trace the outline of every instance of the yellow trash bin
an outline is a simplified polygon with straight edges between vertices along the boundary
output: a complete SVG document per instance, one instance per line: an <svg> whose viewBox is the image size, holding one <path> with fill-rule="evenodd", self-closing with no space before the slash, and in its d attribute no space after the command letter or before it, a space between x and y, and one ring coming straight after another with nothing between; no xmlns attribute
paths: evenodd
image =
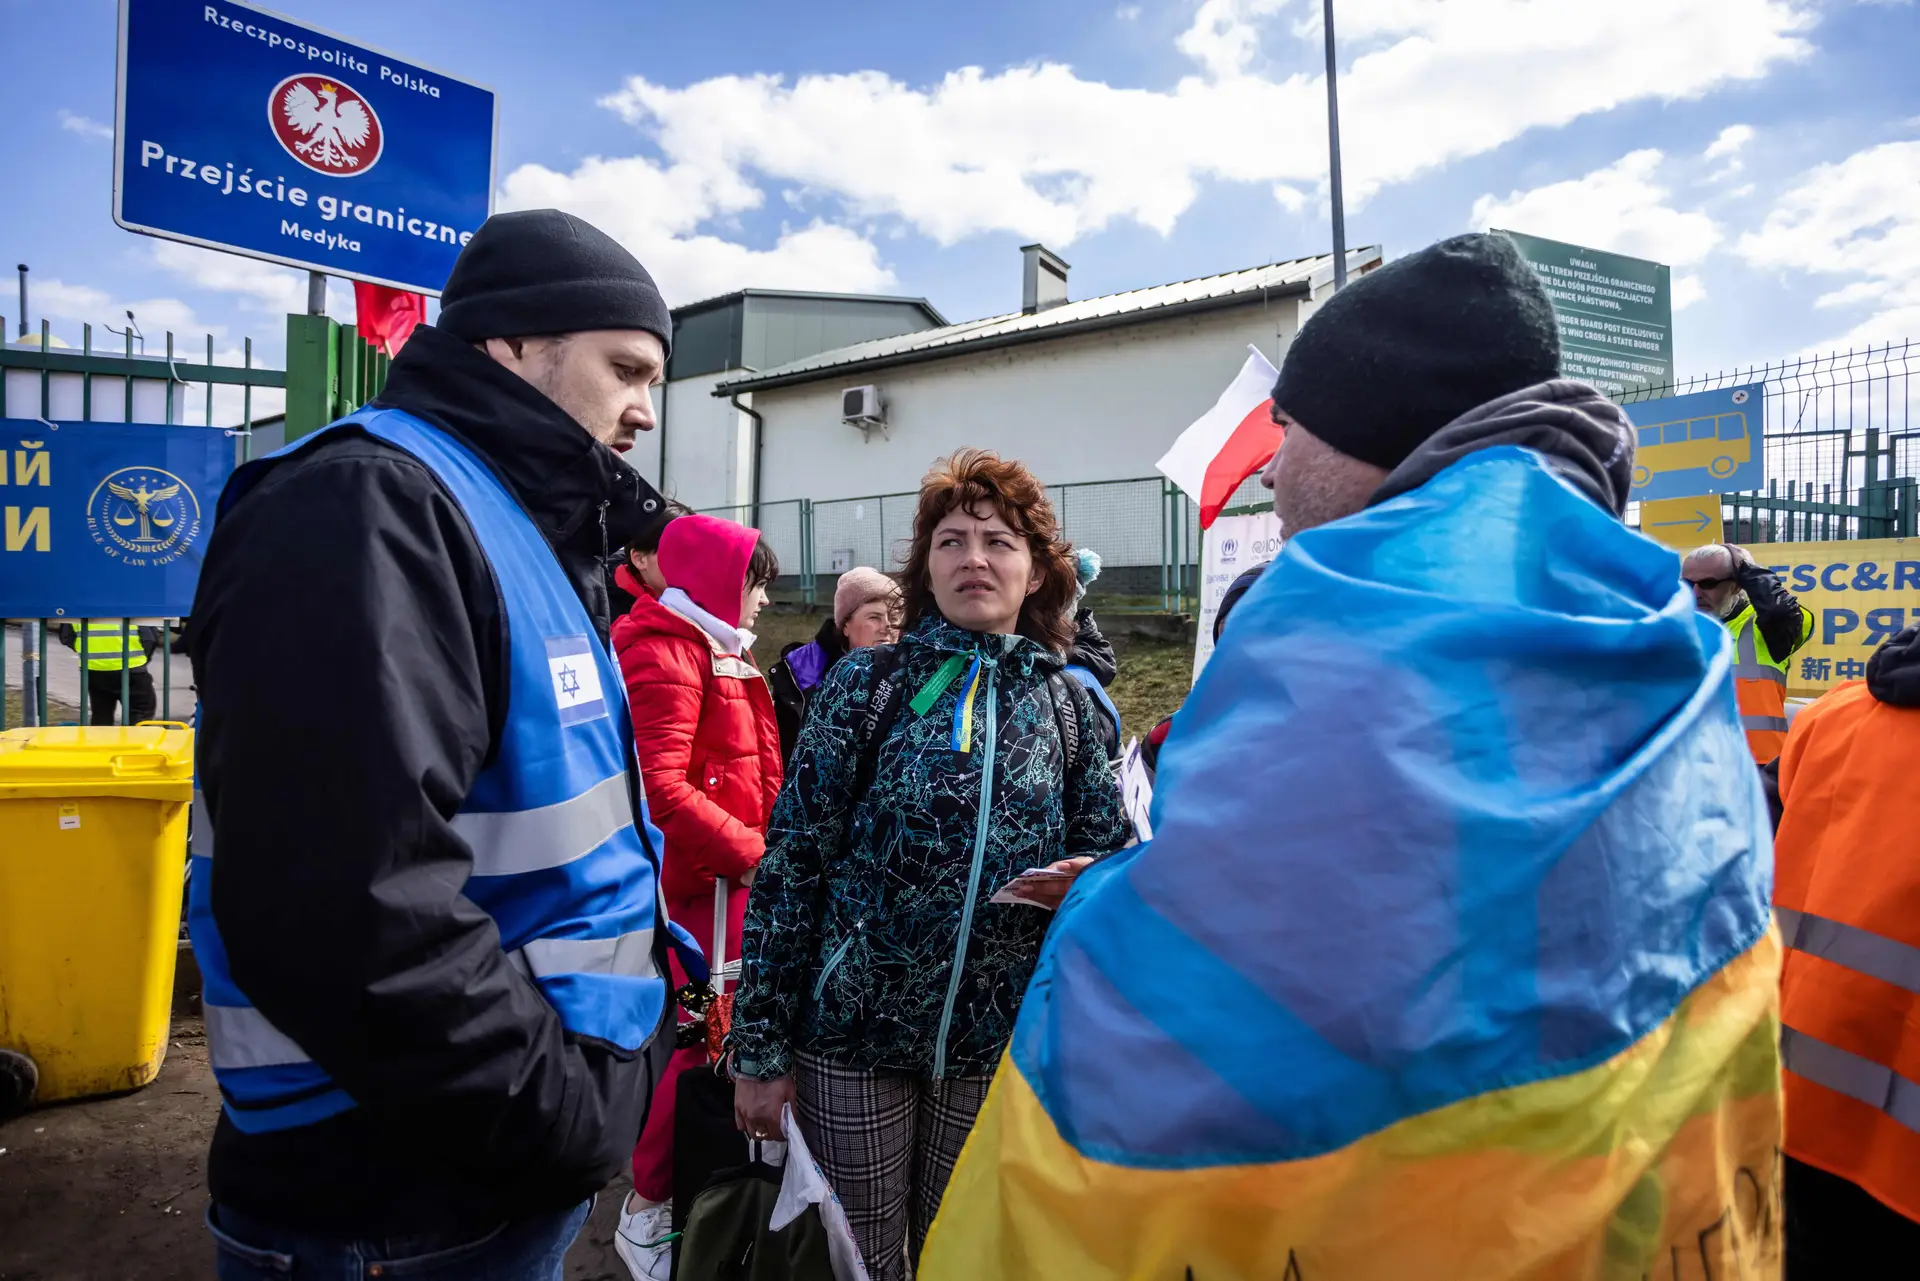
<svg viewBox="0 0 1920 1281"><path fill-rule="evenodd" d="M182 725L149 724L130 727L40 728L0 732L0 1050L26 1056L38 1070L37 1103L128 1090L150 1083L165 1059L182 899L193 766L193 731Z"/></svg>

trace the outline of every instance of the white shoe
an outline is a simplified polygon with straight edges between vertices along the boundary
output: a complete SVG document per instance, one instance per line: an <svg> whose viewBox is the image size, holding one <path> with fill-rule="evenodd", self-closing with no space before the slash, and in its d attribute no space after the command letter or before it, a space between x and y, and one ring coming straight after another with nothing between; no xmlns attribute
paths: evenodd
<svg viewBox="0 0 1920 1281"><path fill-rule="evenodd" d="M630 1195L622 1207L614 1243L616 1253L626 1265L635 1281L668 1281L671 1272L672 1244L666 1240L672 1230L672 1206L670 1201L652 1205L642 1202L636 1193Z"/></svg>

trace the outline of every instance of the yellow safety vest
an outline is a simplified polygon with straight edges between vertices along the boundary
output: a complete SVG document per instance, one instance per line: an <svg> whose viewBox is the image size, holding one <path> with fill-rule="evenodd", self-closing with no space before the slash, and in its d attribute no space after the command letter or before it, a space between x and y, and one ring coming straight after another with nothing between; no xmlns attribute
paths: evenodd
<svg viewBox="0 0 1920 1281"><path fill-rule="evenodd" d="M124 667L135 670L144 667L148 660L136 626L126 623L123 637L121 621L87 620L81 623L78 648L88 671L119 671Z"/></svg>
<svg viewBox="0 0 1920 1281"><path fill-rule="evenodd" d="M1757 764L1765 764L1779 757L1784 746L1788 727L1785 702L1788 654L1775 658L1759 630L1755 608L1749 603L1726 624L1735 644L1735 676L1738 707L1751 752ZM1810 636L1812 621L1810 612L1801 610L1801 644Z"/></svg>

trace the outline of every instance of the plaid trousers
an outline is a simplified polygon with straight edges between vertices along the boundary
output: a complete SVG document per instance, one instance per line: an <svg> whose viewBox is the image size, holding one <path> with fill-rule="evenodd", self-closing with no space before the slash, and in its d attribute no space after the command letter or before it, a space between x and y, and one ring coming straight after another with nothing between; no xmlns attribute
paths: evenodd
<svg viewBox="0 0 1920 1281"><path fill-rule="evenodd" d="M800 1052L796 1057L797 1112L802 1131L823 1173L840 1200L872 1281L903 1281L908 1274L908 1242L916 1262L956 1162L989 1090L991 1075L929 1081L916 1075L848 1069Z"/></svg>

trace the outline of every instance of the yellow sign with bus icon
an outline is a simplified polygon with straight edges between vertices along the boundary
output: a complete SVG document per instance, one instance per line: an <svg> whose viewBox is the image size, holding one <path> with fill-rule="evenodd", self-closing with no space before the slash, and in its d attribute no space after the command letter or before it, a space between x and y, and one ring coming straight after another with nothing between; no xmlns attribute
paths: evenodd
<svg viewBox="0 0 1920 1281"><path fill-rule="evenodd" d="M1630 497L1640 501L1759 489L1763 485L1764 455L1759 443L1764 429L1763 385L1755 385L1633 403L1623 407L1634 426L1637 445Z"/></svg>

